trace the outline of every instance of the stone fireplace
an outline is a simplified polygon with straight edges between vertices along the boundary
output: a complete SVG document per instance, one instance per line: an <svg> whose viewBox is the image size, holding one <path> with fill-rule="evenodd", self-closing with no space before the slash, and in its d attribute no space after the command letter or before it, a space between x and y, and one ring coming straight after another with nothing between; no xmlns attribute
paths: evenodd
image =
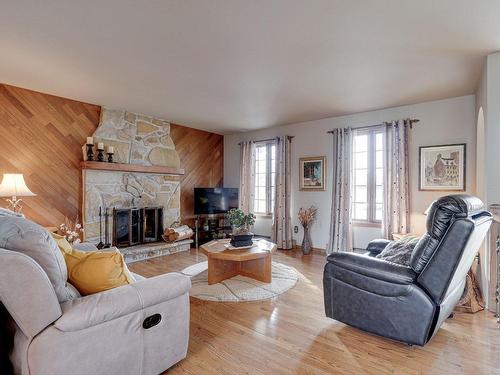
<svg viewBox="0 0 500 375"><path fill-rule="evenodd" d="M154 242L162 241L163 225L163 207L151 207L137 208L127 208L113 209L113 226L112 245L119 247L125 247Z"/></svg>
<svg viewBox="0 0 500 375"><path fill-rule="evenodd" d="M144 208L160 208L162 227L167 227L180 220L180 177L183 172L180 168L180 161L170 134L170 124L166 121L139 114L118 110L103 108L101 114L101 121L93 136L95 144L102 142L106 147L114 146L114 163L98 162L82 162L83 184L83 216L82 220L85 231L85 240L97 244L100 240L100 230L103 236L107 231L109 242L113 241L113 210L135 209L138 215L144 215ZM108 213L108 227L104 226L104 213ZM86 150L84 145L84 158L86 161ZM130 244L135 244L133 239Z"/></svg>

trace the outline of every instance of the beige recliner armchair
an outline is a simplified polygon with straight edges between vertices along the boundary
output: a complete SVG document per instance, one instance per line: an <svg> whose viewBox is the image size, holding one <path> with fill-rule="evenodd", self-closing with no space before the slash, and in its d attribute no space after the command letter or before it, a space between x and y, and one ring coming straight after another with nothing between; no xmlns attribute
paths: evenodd
<svg viewBox="0 0 500 375"><path fill-rule="evenodd" d="M0 300L12 317L15 326L14 345L10 358L16 374L31 375L66 375L159 374L186 356L189 336L189 300L190 278L173 273L140 280L132 284L82 298L76 289L67 282L67 272L63 258L50 234L41 227L21 217L16 217L0 212Z"/></svg>

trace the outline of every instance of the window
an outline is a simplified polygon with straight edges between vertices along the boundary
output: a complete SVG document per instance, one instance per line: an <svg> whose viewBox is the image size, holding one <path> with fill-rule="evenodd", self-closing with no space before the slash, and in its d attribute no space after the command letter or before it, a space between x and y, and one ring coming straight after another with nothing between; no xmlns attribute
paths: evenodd
<svg viewBox="0 0 500 375"><path fill-rule="evenodd" d="M254 211L256 214L271 215L274 207L275 185L275 161L276 147L274 143L261 143L256 145L255 162L255 188Z"/></svg>
<svg viewBox="0 0 500 375"><path fill-rule="evenodd" d="M381 129L372 129L370 130L356 132L353 139L353 220L360 222L380 223L383 217L383 134Z"/></svg>

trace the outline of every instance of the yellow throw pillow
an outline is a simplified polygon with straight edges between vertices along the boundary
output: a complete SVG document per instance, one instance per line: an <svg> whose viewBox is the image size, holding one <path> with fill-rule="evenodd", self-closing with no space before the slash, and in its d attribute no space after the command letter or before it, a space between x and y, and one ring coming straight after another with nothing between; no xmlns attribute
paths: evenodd
<svg viewBox="0 0 500 375"><path fill-rule="evenodd" d="M64 236L51 232L52 237L53 237L57 244L60 250L63 254L71 254L73 250L71 245L69 243Z"/></svg>
<svg viewBox="0 0 500 375"><path fill-rule="evenodd" d="M83 296L101 292L121 286L131 284L135 282L134 278L130 273L121 253L117 249L105 251L93 251L87 252L73 249L65 239L64 240L54 237L60 248L64 256L68 271L68 280Z"/></svg>

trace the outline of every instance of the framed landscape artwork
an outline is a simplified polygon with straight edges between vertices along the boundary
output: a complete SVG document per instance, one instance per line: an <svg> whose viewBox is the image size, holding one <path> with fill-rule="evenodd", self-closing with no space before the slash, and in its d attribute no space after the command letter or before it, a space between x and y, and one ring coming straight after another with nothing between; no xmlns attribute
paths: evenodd
<svg viewBox="0 0 500 375"><path fill-rule="evenodd" d="M450 145L428 146L419 148L419 190L428 191L465 191L465 183L466 169L465 165L466 155L466 144L454 144Z"/></svg>
<svg viewBox="0 0 500 375"><path fill-rule="evenodd" d="M300 167L299 176L299 187L301 191L325 191L326 157L324 156L315 157L299 158L299 169Z"/></svg>

